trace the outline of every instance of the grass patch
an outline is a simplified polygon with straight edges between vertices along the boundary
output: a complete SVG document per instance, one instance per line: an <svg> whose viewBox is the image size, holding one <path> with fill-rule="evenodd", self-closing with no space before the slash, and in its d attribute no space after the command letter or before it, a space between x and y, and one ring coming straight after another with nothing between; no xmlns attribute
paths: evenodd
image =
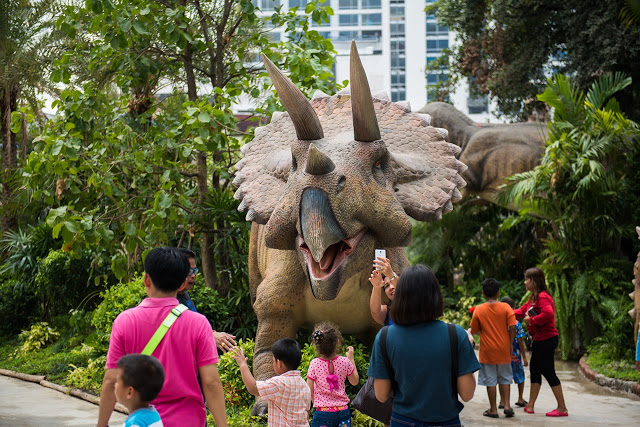
<svg viewBox="0 0 640 427"><path fill-rule="evenodd" d="M627 360L613 360L607 355L606 350L601 349L597 350L592 350L588 355L586 362L594 371L607 377L622 380L640 382L640 372L636 370L635 361L631 359Z"/></svg>

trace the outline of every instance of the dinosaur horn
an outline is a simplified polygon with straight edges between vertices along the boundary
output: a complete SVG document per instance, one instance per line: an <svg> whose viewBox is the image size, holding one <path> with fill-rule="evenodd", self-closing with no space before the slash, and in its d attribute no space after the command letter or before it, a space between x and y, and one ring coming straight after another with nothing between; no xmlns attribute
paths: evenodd
<svg viewBox="0 0 640 427"><path fill-rule="evenodd" d="M264 54L260 54L277 92L292 120L299 140L315 140L324 138L323 130L318 117L310 103L294 83L283 74Z"/></svg>
<svg viewBox="0 0 640 427"><path fill-rule="evenodd" d="M351 99L352 107L354 134L354 140L364 142L371 142L381 139L373 102L367 78L358 54L355 41L352 41L350 63L351 63L350 72Z"/></svg>
<svg viewBox="0 0 640 427"><path fill-rule="evenodd" d="M306 167L305 171L312 175L324 175L331 172L335 169L335 165L333 161L326 155L319 150L317 148L313 143L311 143L308 150L308 155Z"/></svg>

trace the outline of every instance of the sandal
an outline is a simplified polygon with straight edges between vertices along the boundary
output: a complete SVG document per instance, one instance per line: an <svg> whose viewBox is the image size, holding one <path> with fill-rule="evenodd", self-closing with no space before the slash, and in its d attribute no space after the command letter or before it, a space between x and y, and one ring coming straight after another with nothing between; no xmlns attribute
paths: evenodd
<svg viewBox="0 0 640 427"><path fill-rule="evenodd" d="M496 412L496 414L493 414L489 412L490 410L488 409L484 411L483 416L489 417L492 418L499 418L499 416Z"/></svg>
<svg viewBox="0 0 640 427"><path fill-rule="evenodd" d="M505 408L504 413L507 418L513 417L515 415L513 409L506 409Z"/></svg>
<svg viewBox="0 0 640 427"><path fill-rule="evenodd" d="M525 412L529 414L533 414L535 413L533 409L528 409L525 405L524 409L524 413Z"/></svg>
<svg viewBox="0 0 640 427"><path fill-rule="evenodd" d="M498 407L498 409L504 409L504 405L500 404Z"/></svg>
<svg viewBox="0 0 640 427"><path fill-rule="evenodd" d="M547 413L546 412L546 416L551 417L565 417L569 415L568 412L563 412L559 411L556 409L554 409L554 410Z"/></svg>
<svg viewBox="0 0 640 427"><path fill-rule="evenodd" d="M522 403L518 402L515 403L516 406L520 407L524 407L526 406L528 402L523 400L523 402Z"/></svg>

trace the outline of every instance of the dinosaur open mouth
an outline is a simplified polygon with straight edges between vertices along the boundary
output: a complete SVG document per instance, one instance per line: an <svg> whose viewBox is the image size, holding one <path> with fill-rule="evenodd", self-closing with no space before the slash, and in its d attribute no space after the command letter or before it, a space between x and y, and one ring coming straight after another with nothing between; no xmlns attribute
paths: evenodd
<svg viewBox="0 0 640 427"><path fill-rule="evenodd" d="M310 250L302 237L298 236L298 245L305 257L306 262L309 267L309 272L313 280L323 280L329 277L335 272L337 268L341 266L354 250L357 246L366 231L362 230L355 236L351 238L342 240L328 247L325 251L320 261L316 262L313 258Z"/></svg>

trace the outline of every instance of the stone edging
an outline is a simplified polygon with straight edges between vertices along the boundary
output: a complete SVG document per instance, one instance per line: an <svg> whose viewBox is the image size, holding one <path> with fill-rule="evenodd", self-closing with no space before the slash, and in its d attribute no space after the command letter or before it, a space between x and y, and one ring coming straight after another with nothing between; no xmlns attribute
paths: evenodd
<svg viewBox="0 0 640 427"><path fill-rule="evenodd" d="M40 385L60 392L69 395L76 397L99 406L100 399L99 397L78 389L74 389L47 381L44 376L31 375L4 369L0 369L0 375L11 377L25 381L36 383ZM116 403L115 410L128 416L128 409L119 403Z"/></svg>
<svg viewBox="0 0 640 427"><path fill-rule="evenodd" d="M579 367L582 374L590 381L598 385L629 393L635 394L636 396L640 397L640 383L630 381L626 381L607 377L592 370L588 365L586 361L586 355L583 355L579 362Z"/></svg>

